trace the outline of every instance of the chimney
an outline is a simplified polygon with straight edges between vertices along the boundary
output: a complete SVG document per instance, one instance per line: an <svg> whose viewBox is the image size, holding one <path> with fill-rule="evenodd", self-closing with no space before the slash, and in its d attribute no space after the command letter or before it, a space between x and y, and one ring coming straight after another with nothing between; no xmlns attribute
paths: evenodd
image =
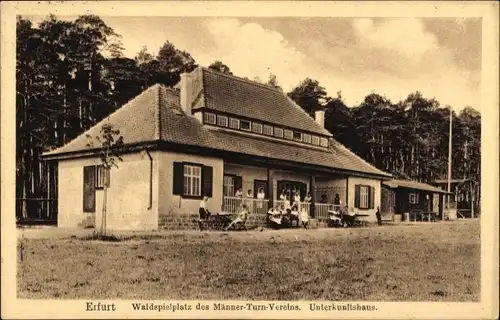
<svg viewBox="0 0 500 320"><path fill-rule="evenodd" d="M320 109L315 111L315 120L323 129L324 127L325 112L324 109Z"/></svg>
<svg viewBox="0 0 500 320"><path fill-rule="evenodd" d="M193 92L192 75L189 73L184 73L180 75L180 104L182 109L187 115L191 115L192 100Z"/></svg>

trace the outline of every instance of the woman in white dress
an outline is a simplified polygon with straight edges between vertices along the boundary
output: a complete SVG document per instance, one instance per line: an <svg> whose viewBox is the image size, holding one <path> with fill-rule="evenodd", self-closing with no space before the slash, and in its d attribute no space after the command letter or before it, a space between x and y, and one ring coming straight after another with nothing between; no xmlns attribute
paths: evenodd
<svg viewBox="0 0 500 320"><path fill-rule="evenodd" d="M257 199L259 200L257 205L259 210L259 213L262 213L263 203L265 198L265 194L263 188L259 188L257 195Z"/></svg>

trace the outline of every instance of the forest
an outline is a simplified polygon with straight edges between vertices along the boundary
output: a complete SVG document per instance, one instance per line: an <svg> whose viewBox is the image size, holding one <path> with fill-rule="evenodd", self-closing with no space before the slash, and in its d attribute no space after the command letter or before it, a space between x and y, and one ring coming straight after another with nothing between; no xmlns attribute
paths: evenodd
<svg viewBox="0 0 500 320"><path fill-rule="evenodd" d="M36 25L20 16L17 21L16 80L16 216L20 219L42 217L41 211L49 219L56 213L57 177L57 165L43 161L40 155L45 151L53 149L70 141L150 86L157 82L171 87L179 81L181 73L192 71L198 66L195 59L187 52L178 49L167 39L154 55L145 47L132 58L124 56L120 36L98 16L84 15L72 21L62 20L52 15ZM311 75L286 94L312 116L317 109L325 108L325 126L338 141L373 165L397 177L425 182L447 178L448 147L450 112L454 106L443 106L432 97L425 97L418 91L410 92L404 101L393 101L376 93L368 93L360 105L347 107L342 100L342 88L332 95ZM480 182L480 157L481 115L471 105L457 113L453 111L452 177L456 179L469 178ZM214 61L208 68L232 74L230 68L221 61ZM282 89L276 76L270 73L268 80L252 79Z"/></svg>

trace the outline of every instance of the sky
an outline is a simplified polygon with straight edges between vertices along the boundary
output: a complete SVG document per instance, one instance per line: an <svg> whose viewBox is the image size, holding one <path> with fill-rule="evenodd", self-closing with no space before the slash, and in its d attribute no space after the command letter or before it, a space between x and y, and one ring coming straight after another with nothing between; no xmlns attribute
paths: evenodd
<svg viewBox="0 0 500 320"><path fill-rule="evenodd" d="M307 77L318 80L330 96L335 97L340 90L344 101L349 106L354 106L362 102L365 96L373 92L385 96L395 102L405 99L410 92L420 91L427 98L436 98L442 106L451 105L457 112L468 105L480 111L481 47L481 18L475 18L301 18L293 17L289 18L171 17L100 17L121 36L125 55L132 58L145 46L154 55L167 39L179 49L189 52L199 65L207 66L216 60L222 61L237 76L267 80L271 72L275 74L280 85L288 92ZM44 17L30 17L35 21Z"/></svg>

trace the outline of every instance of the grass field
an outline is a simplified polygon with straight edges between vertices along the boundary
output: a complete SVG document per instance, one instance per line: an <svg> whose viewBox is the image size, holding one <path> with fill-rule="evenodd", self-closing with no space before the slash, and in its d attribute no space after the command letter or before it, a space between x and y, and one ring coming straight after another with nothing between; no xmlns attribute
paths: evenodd
<svg viewBox="0 0 500 320"><path fill-rule="evenodd" d="M18 297L23 298L48 298L71 299L82 298L199 299L317 300L426 301L479 301L480 289L480 221L462 221L458 222L375 227L352 229L333 229L235 232L231 233L209 232L165 232L131 236L120 242L103 242L81 238L23 239L23 261L18 260Z"/></svg>

